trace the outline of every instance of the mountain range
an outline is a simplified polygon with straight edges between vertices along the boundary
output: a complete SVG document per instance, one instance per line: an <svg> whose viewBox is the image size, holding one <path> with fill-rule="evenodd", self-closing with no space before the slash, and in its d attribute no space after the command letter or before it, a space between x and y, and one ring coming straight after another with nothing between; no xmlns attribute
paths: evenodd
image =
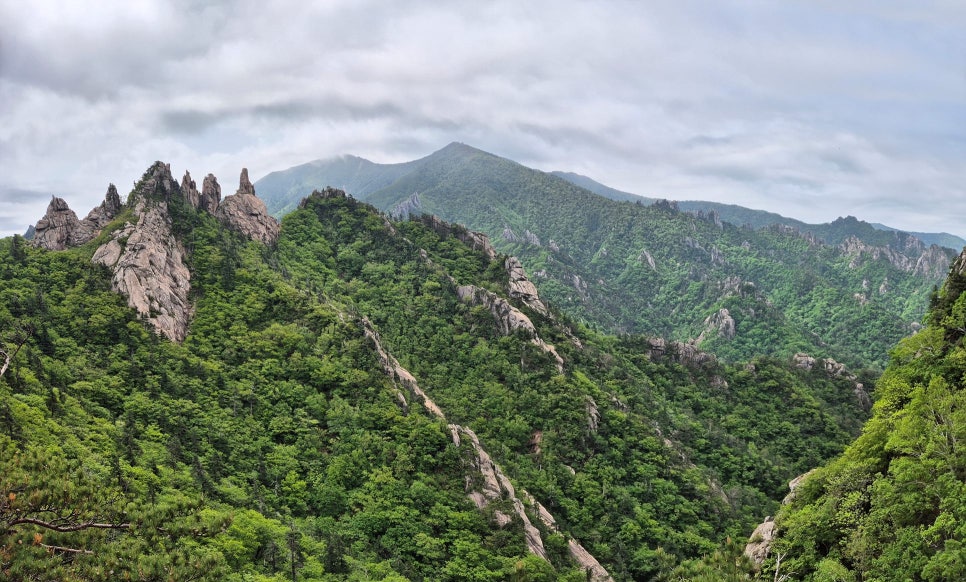
<svg viewBox="0 0 966 582"><path fill-rule="evenodd" d="M64 199L53 199L29 242L19 235L0 241L0 573L9 580L595 580L949 580L966 576L964 413L966 258L899 232L881 246L850 235L833 245L786 226L755 229L726 223L714 212L684 212L672 202L610 201L570 182L458 144L415 164L373 170L357 159L340 161L346 183L369 184L368 203L331 186L311 191L277 222L243 169L235 193L224 197L217 177L175 179L168 164L153 163L125 198L110 184L103 203L80 219ZM880 376L882 337L852 335L848 325L879 336L901 333ZM614 330L622 324L648 330L648 318L685 338ZM462 214L494 236L440 217ZM855 369L827 355L834 351L869 367ZM888 327L923 310L916 326Z"/></svg>
<svg viewBox="0 0 966 582"><path fill-rule="evenodd" d="M160 161L149 168L124 202L111 185L102 204L80 220L64 200L53 199L30 244L18 235L0 244L0 321L4 362L0 377L0 518L3 522L0 568L8 579L91 579L500 580L631 580L716 570L711 555L720 550L752 569L732 540L745 537L762 515L775 513L788 479L840 453L869 415L869 381L830 359L761 357L729 366L687 344L654 337L604 335L581 327L546 304L517 258L496 252L485 235L428 215L397 221L334 188L312 192L279 225L270 217L243 169L236 193L222 198L217 177L206 175L200 190L188 172L178 183Z"/></svg>
<svg viewBox="0 0 966 582"><path fill-rule="evenodd" d="M931 289L940 282L955 252L902 232L883 231L850 217L807 231L780 222L760 229L723 221L716 207L685 212L680 202L651 202L604 188L603 197L584 187L595 187L588 179L544 173L456 142L427 157L403 164L382 165L351 157L313 163L270 174L257 183L272 213L282 215L296 197L328 184L344 186L351 195L394 215L429 213L486 233L498 250L518 256L549 303L585 325L615 333L648 333L691 343L735 361L763 353L786 357L800 351L839 359L858 367L882 367L893 344L914 330L924 314Z"/></svg>
<svg viewBox="0 0 966 582"><path fill-rule="evenodd" d="M847 236L855 236L869 244L885 245L890 243L890 236L873 231L901 232L905 231L878 223L867 223L850 216L837 219L831 223L811 224L771 212L746 208L738 205L706 201L683 200L675 202L681 210L689 212L715 212L724 221L737 225L745 225L758 229L780 224L792 227L803 233L809 233L829 244L840 244ZM554 171L552 174L607 198L620 201L634 201L641 200L650 205L659 199L645 197L617 190L595 181L591 178L570 172ZM934 244L956 250L962 249L966 244L966 239L947 233L907 232L928 245Z"/></svg>

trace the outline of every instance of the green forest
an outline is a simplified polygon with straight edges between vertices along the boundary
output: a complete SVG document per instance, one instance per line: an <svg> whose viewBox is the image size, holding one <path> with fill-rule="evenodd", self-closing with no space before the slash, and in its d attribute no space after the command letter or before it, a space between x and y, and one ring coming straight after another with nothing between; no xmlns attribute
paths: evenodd
<svg viewBox="0 0 966 582"><path fill-rule="evenodd" d="M856 441L838 458L811 474L776 520L780 536L774 547L769 567L777 578L784 572L793 572L794 579L821 581L895 580L938 581L966 579L966 454L963 444L966 433L966 345L966 252L955 261L944 287L932 296L926 329L904 340L891 352L891 362L877 385L878 396L873 415Z"/></svg>
<svg viewBox="0 0 966 582"><path fill-rule="evenodd" d="M962 485L958 388L962 381L963 283L955 277L933 297L928 327L899 346L875 391L875 414L863 430L876 371L845 374L819 364L804 368L781 352L685 358L675 343L656 354L652 335L610 334L552 299L545 314L509 296L505 255L492 256L465 243L467 230L420 214L397 221L339 191L315 192L284 218L277 243L253 242L185 203L176 181L153 182L144 175L122 213L91 242L60 252L38 248L18 236L0 240L0 358L0 572L10 580L586 580L593 575L574 561L572 544L581 544L615 580L738 580L790 571L819 580L841 571L881 572L899 559L915 579L931 579L962 562L959 506L952 502ZM90 260L96 249L131 222L135 200L165 205L191 275L190 333L182 343L162 339L112 288L112 271ZM483 487L479 456L470 438L454 439L456 425L470 429L514 488L479 508L472 495ZM783 533L763 572L742 555L744 541L764 516L778 513ZM789 506L779 510L790 479L827 462ZM506 329L494 304L524 315L533 327ZM384 352L410 373L422 391L386 372ZM537 529L546 557L528 550L529 523ZM467 285L492 304L464 300ZM540 518L541 508L553 516L553 528ZM909 486L927 478L931 488Z"/></svg>
<svg viewBox="0 0 966 582"><path fill-rule="evenodd" d="M923 320L931 290L940 284L955 254L952 249L929 247L908 234L882 231L851 217L816 227L792 221L808 231L781 224L742 226L720 220L718 213L684 212L688 203L626 201L607 199L566 180L456 142L423 159L403 164L381 165L358 159L312 164L273 174L260 181L271 211L283 214L300 197L325 184L349 184L350 194L388 213L431 214L488 234L496 250L519 257L544 298L583 325L607 334L647 334L696 344L731 363L766 355L784 359L801 352L881 373L887 363L889 350ZM731 330L723 334L710 320L727 309Z"/></svg>

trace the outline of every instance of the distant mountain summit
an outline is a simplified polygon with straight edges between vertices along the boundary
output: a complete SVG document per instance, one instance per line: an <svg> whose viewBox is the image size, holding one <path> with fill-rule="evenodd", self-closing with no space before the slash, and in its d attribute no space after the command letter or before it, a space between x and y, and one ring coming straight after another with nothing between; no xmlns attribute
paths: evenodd
<svg viewBox="0 0 966 582"><path fill-rule="evenodd" d="M382 165L350 156L315 162L271 174L255 184L278 216L312 188L346 185L346 192L394 216L429 214L486 233L497 251L518 256L544 298L579 322L613 332L654 334L698 346L730 361L762 353L787 357L799 351L828 356L859 366L883 366L888 348L919 325L932 287L940 282L956 252L931 246L908 234L883 231L849 216L819 227L756 211L723 205L648 200L608 188L575 174L541 172L461 143L453 143L427 157L402 164Z"/></svg>

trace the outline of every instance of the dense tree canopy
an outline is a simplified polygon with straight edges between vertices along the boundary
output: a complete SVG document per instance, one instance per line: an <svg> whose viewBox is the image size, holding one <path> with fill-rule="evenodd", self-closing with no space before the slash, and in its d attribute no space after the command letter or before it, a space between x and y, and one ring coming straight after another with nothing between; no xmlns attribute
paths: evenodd
<svg viewBox="0 0 966 582"><path fill-rule="evenodd" d="M457 228L436 229L432 220L394 222L352 198L315 196L285 218L277 246L245 241L209 216L171 201L175 232L188 250L194 312L189 335L181 345L160 339L111 288L111 272L89 260L98 242L56 253L26 245L19 237L0 241L0 339L11 363L0 379L0 515L0 570L10 579L445 580L584 580L567 553L567 538L577 539L619 580L701 574L733 563L734 547L763 515L775 512L787 480L838 453L853 438L866 414L851 379L767 357L735 365L651 357L648 337L614 337L587 330L552 308L549 317L517 304L564 360L564 369L525 332L502 334L489 308L460 301L455 288L468 283L506 297L507 274L502 263L460 242ZM560 531L541 530L549 562L528 553L520 519L496 526L497 503L480 513L465 493L473 462L469 444L454 445L448 427L385 374L361 323L364 317L379 331L385 345L453 421L472 428L508 477L553 513Z"/></svg>

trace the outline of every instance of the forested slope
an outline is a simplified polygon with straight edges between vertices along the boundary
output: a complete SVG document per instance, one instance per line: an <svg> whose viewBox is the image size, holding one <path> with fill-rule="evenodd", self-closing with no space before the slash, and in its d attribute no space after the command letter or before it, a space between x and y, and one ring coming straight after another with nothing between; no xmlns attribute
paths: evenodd
<svg viewBox="0 0 966 582"><path fill-rule="evenodd" d="M0 569L9 579L414 580L584 580L567 541L582 544L616 580L713 574L737 555L725 538L742 539L762 515L774 512L787 479L835 455L853 438L866 414L857 378L768 358L728 366L678 344L640 336L612 337L585 330L525 291L524 280L477 235L428 217L393 223L370 207L334 191L318 192L285 218L275 244L251 241L195 205L162 166L154 165L124 207L89 243L56 252L34 247L17 237L0 241L0 329L5 367L0 379L0 517L3 521ZM167 341L154 332L157 312L140 317L114 289L112 270L90 259L112 241L129 242L145 209L163 209L190 274L191 326L183 342ZM488 469L470 431L518 492L503 487L487 497ZM546 557L534 553L526 523L536 528ZM397 361L401 370L387 375L387 361ZM550 527L539 507L554 516Z"/></svg>
<svg viewBox="0 0 966 582"><path fill-rule="evenodd" d="M916 328L925 310L931 288L940 282L954 254L951 250L925 246L911 236L866 229L853 220L827 226L835 237L832 245L782 226L757 230L720 221L716 215L695 215L679 211L673 203L646 205L606 199L567 181L462 144L452 144L411 166L411 170L380 190L363 190L358 196L386 211L434 214L488 234L497 250L518 256L545 297L579 322L610 333L648 333L683 341L694 340L701 348L734 362L765 354L786 358L800 351L821 357L834 357L856 367L884 368L889 348Z"/></svg>
<svg viewBox="0 0 966 582"><path fill-rule="evenodd" d="M966 579L966 415L966 345L966 251L955 262L942 289L933 298L925 329L899 343L878 386L879 397L872 417L860 436L840 458L811 474L776 519L779 537L773 548L770 569L794 573L797 580L884 580L945 581Z"/></svg>

